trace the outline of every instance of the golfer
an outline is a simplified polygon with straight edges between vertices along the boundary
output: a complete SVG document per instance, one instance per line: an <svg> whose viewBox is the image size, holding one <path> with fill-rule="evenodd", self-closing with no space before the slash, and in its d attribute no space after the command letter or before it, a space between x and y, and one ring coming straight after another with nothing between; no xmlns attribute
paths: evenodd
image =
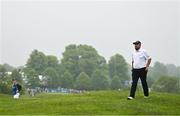
<svg viewBox="0 0 180 116"><path fill-rule="evenodd" d="M16 94L18 91L17 87L17 83L15 79L12 79L13 85L12 84L12 89L13 95L17 95Z"/></svg>
<svg viewBox="0 0 180 116"><path fill-rule="evenodd" d="M12 86L12 90L14 99L19 99L21 88L22 88L20 84L17 83L16 79L12 79L13 85Z"/></svg>
<svg viewBox="0 0 180 116"><path fill-rule="evenodd" d="M144 94L144 98L148 98L149 94L149 92L147 82L146 80L147 76L148 69L151 62L151 58L144 49L141 48L141 43L140 41L137 41L133 42L133 44L135 49L132 55L132 84L130 92L130 96L126 99L131 100L135 98L135 94L138 81L139 77L140 78L142 85Z"/></svg>

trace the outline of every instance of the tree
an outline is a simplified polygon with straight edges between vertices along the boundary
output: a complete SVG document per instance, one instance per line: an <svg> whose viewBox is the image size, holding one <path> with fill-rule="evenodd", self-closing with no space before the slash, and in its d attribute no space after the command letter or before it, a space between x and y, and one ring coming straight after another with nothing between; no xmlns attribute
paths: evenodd
<svg viewBox="0 0 180 116"><path fill-rule="evenodd" d="M91 47L93 46L84 45L80 45L78 46L79 56L79 66L80 72L84 72L91 77L93 73L96 69L101 69L105 68L106 62L105 58L99 55L95 48Z"/></svg>
<svg viewBox="0 0 180 116"><path fill-rule="evenodd" d="M58 61L57 57L52 55L45 56L47 57L47 67L49 67L56 68L58 65Z"/></svg>
<svg viewBox="0 0 180 116"><path fill-rule="evenodd" d="M71 73L74 79L75 80L81 72L85 72L89 77L91 77L93 73L96 69L103 69L107 68L106 66L106 62L104 58L98 54L98 52L92 46L84 45L72 45L74 44L67 46L64 53L63 54L63 59L61 61L62 66L65 67L66 70Z"/></svg>
<svg viewBox="0 0 180 116"><path fill-rule="evenodd" d="M10 65L5 63L4 65L3 63L3 67L7 70L5 71L11 72L15 69L12 65L11 67Z"/></svg>
<svg viewBox="0 0 180 116"><path fill-rule="evenodd" d="M0 93L11 94L11 85L12 81L10 77L7 73L7 71L4 65L0 65Z"/></svg>
<svg viewBox="0 0 180 116"><path fill-rule="evenodd" d="M168 75L171 76L176 76L176 77L180 76L179 74L178 74L180 70L178 70L178 66L177 68L174 64L167 64L166 66L168 71Z"/></svg>
<svg viewBox="0 0 180 116"><path fill-rule="evenodd" d="M9 94L13 94L11 92L13 91L11 90L12 86L11 81L8 80L4 82L0 81L0 93Z"/></svg>
<svg viewBox="0 0 180 116"><path fill-rule="evenodd" d="M166 67L163 63L157 62L156 61L152 70L152 77L156 80L157 80L161 77L167 75L168 75L168 71Z"/></svg>
<svg viewBox="0 0 180 116"><path fill-rule="evenodd" d="M46 69L45 70L43 76L43 77L47 78L44 80L47 80L47 85L46 86L50 88L56 88L60 86L60 79L58 74L54 68L48 68Z"/></svg>
<svg viewBox="0 0 180 116"><path fill-rule="evenodd" d="M99 70L96 70L93 74L91 80L91 85L92 89L97 90L105 90L109 88L109 80L107 76L107 75L104 74L103 71Z"/></svg>
<svg viewBox="0 0 180 116"><path fill-rule="evenodd" d="M128 66L123 56L118 54L117 54L113 56L112 56L109 61L109 73L111 80L114 76L118 76L123 83L125 80L129 80L128 71Z"/></svg>
<svg viewBox="0 0 180 116"><path fill-rule="evenodd" d="M117 89L122 88L122 83L119 77L118 76L114 76L112 79L111 84L111 89Z"/></svg>
<svg viewBox="0 0 180 116"><path fill-rule="evenodd" d="M86 90L90 89L90 79L88 75L84 72L79 73L81 74L76 78L76 89L82 90Z"/></svg>
<svg viewBox="0 0 180 116"><path fill-rule="evenodd" d="M34 69L37 73L38 75L42 75L42 74L46 68L48 64L48 60L44 53L37 51L39 50L34 50L30 55L30 57L27 62L26 67L29 68Z"/></svg>
<svg viewBox="0 0 180 116"><path fill-rule="evenodd" d="M25 68L24 71L25 78L25 82L26 86L32 88L39 87L40 85L40 81L38 73L33 69L31 68Z"/></svg>
<svg viewBox="0 0 180 116"><path fill-rule="evenodd" d="M156 83L153 84L153 90L161 92L170 92L175 93L176 92L180 92L180 90L179 81L177 77L175 77L163 76L159 78L156 82Z"/></svg>
<svg viewBox="0 0 180 116"><path fill-rule="evenodd" d="M70 74L72 73L70 73L67 71L66 71L61 78L61 87L66 88L73 88L73 76Z"/></svg>
<svg viewBox="0 0 180 116"><path fill-rule="evenodd" d="M11 78L12 79L16 79L18 83L22 84L23 82L22 75L21 75L19 70L15 69L12 71Z"/></svg>
<svg viewBox="0 0 180 116"><path fill-rule="evenodd" d="M77 47L77 46L73 44L71 45L70 45L65 48L65 52L63 53L63 57L61 61L62 66L70 73L71 73L74 78L79 75L80 70L79 72L78 61L79 59Z"/></svg>
<svg viewBox="0 0 180 116"><path fill-rule="evenodd" d="M8 75L6 73L7 71L3 65L0 65L0 79L1 81L5 80L6 75Z"/></svg>
<svg viewBox="0 0 180 116"><path fill-rule="evenodd" d="M155 79L150 76L148 76L147 79L148 87L151 88L155 81Z"/></svg>

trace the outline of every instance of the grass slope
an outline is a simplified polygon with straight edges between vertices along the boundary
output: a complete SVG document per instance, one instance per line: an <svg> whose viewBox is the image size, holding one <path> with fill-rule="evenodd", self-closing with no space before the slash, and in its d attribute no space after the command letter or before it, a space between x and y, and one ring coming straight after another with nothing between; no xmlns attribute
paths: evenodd
<svg viewBox="0 0 180 116"><path fill-rule="evenodd" d="M95 92L86 93L78 94L41 94L35 97L22 96L19 100L13 100L12 96L0 94L0 113L1 115L5 114L14 115L38 115L36 114L45 115L53 115L57 114L68 115L72 114L81 115L105 115L132 114L142 114L157 115L166 114L173 115L171 114L180 115L180 95L178 94L160 93L152 92L150 98L148 99L144 99L142 94L141 92L137 92L137 96L135 100L128 101L127 99L126 99L129 93L128 91L97 91Z"/></svg>

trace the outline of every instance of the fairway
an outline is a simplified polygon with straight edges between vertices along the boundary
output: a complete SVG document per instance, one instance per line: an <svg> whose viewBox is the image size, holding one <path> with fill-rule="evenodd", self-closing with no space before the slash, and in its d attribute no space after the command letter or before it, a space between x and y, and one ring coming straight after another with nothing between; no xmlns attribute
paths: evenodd
<svg viewBox="0 0 180 116"><path fill-rule="evenodd" d="M66 115L73 115L71 114L80 115L106 115L133 114L144 114L155 115L166 114L173 115L171 114L180 115L180 96L179 94L157 93L153 92L151 93L151 97L148 99L144 99L142 94L141 92L137 92L137 96L135 100L128 101L127 99L126 99L129 93L128 91L97 91L95 92L88 92L80 94L61 94L57 93L53 94L41 94L34 97L29 97L24 95L18 100L16 100L12 99L12 96L0 94L0 114L3 115L7 114L12 115L59 115L57 114Z"/></svg>

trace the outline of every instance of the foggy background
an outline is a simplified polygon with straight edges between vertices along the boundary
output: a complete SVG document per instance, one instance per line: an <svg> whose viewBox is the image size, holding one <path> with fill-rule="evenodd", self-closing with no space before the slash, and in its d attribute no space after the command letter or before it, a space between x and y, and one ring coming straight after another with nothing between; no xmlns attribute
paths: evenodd
<svg viewBox="0 0 180 116"><path fill-rule="evenodd" d="M88 0L82 1L44 0L1 0L0 4L1 8L0 21L0 36L0 64L5 63L15 66L25 65L30 53L35 49L37 49L47 54L56 55L59 59L62 57L62 53L67 45L72 44L86 44L91 45L98 50L98 52L108 60L114 53L121 53L129 64L131 61L131 54L133 49L132 42L139 39L143 44L143 48L145 48L151 56L153 60L153 62L158 61L165 63L172 63L176 65L180 65L180 42L179 29L180 25L179 20L180 13L179 2L178 0L162 0L158 1L152 0L147 0L143 1L139 0L134 1L130 0L102 1Z"/></svg>

